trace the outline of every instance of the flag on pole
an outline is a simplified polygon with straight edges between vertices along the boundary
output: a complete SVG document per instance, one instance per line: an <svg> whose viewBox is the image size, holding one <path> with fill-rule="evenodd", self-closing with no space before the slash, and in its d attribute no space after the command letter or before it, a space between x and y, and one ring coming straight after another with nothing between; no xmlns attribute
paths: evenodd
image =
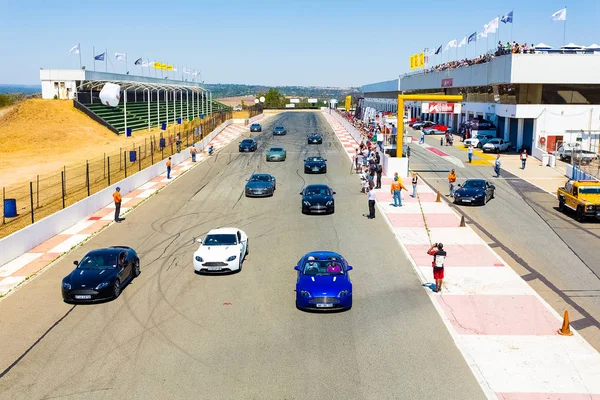
<svg viewBox="0 0 600 400"><path fill-rule="evenodd" d="M134 65L142 65L142 58L140 58L138 59L134 62Z"/></svg>
<svg viewBox="0 0 600 400"><path fill-rule="evenodd" d="M161 63L161 65L160 69L165 70L169 69L166 67L168 67L166 63Z"/></svg>
<svg viewBox="0 0 600 400"><path fill-rule="evenodd" d="M162 68L167 70L169 71L172 71L173 69L173 65L168 65L165 67L167 68ZM163 67L164 67L165 63L164 65L163 63Z"/></svg>
<svg viewBox="0 0 600 400"><path fill-rule="evenodd" d="M442 45L440 45L437 49L434 54L436 55L440 53L442 50Z"/></svg>
<svg viewBox="0 0 600 400"><path fill-rule="evenodd" d="M80 53L80 45L78 42L78 44L72 47L69 51L69 55L78 54Z"/></svg>
<svg viewBox="0 0 600 400"><path fill-rule="evenodd" d="M484 31L485 29L486 33L496 33L497 30L499 26L499 17L496 17L487 24L484 27Z"/></svg>
<svg viewBox="0 0 600 400"><path fill-rule="evenodd" d="M95 57L94 56L95 60L101 61L105 61L105 53L104 53L97 55Z"/></svg>
<svg viewBox="0 0 600 400"><path fill-rule="evenodd" d="M152 63L151 64L148 60L148 62L142 62L142 67L148 68L151 67Z"/></svg>
<svg viewBox="0 0 600 400"><path fill-rule="evenodd" d="M160 62L156 62L156 60L153 64L153 68L156 69L161 69L162 65L162 63Z"/></svg>
<svg viewBox="0 0 600 400"><path fill-rule="evenodd" d="M566 7L552 14L551 18L555 21L566 21L566 15L567 11Z"/></svg>
<svg viewBox="0 0 600 400"><path fill-rule="evenodd" d="M478 34L479 33L475 32L471 34L468 38L467 44L468 43L469 43L473 42L477 40Z"/></svg>
<svg viewBox="0 0 600 400"><path fill-rule="evenodd" d="M170 66L172 67L171 70L175 72L177 72L177 68L174 66Z"/></svg>
<svg viewBox="0 0 600 400"><path fill-rule="evenodd" d="M115 53L115 59L118 61L125 61L126 59L126 53Z"/></svg>
<svg viewBox="0 0 600 400"><path fill-rule="evenodd" d="M450 48L456 48L458 43L457 42L456 38L455 40L449 41L444 50L448 50Z"/></svg>
<svg viewBox="0 0 600 400"><path fill-rule="evenodd" d="M467 44L467 36L465 36L458 45L459 48L462 47L462 46Z"/></svg>
<svg viewBox="0 0 600 400"><path fill-rule="evenodd" d="M501 22L506 23L513 23L513 11L511 11L501 17Z"/></svg>
<svg viewBox="0 0 600 400"><path fill-rule="evenodd" d="M480 31L482 32L477 33L477 38L481 38L482 37L487 38L487 33L485 29L485 28L484 26L484 30Z"/></svg>

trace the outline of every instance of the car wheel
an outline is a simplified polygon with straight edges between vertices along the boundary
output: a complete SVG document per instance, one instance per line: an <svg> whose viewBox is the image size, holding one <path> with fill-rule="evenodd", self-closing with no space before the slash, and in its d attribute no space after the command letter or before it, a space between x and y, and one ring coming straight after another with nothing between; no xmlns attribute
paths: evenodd
<svg viewBox="0 0 600 400"><path fill-rule="evenodd" d="M133 272L133 276L134 278L139 276L141 273L140 265L139 260L140 259L136 259L135 263L134 261Z"/></svg>
<svg viewBox="0 0 600 400"><path fill-rule="evenodd" d="M247 239L247 241L245 255L246 257L249 253L249 239Z"/></svg>
<svg viewBox="0 0 600 400"><path fill-rule="evenodd" d="M334 214L335 210L335 207L332 207L331 214Z"/></svg>
<svg viewBox="0 0 600 400"><path fill-rule="evenodd" d="M327 169L324 169L324 173L327 173Z"/></svg>
<svg viewBox="0 0 600 400"><path fill-rule="evenodd" d="M488 200L487 193L485 193L484 196L483 201L483 205L487 204Z"/></svg>
<svg viewBox="0 0 600 400"><path fill-rule="evenodd" d="M114 281L113 288L113 297L114 299L118 298L121 293L121 289L120 282L118 279Z"/></svg>
<svg viewBox="0 0 600 400"><path fill-rule="evenodd" d="M240 253L239 265L238 272L241 272L242 271L243 261L242 254Z"/></svg>
<svg viewBox="0 0 600 400"><path fill-rule="evenodd" d="M561 197L559 200L558 211L563 212L565 211L565 202L563 198Z"/></svg>
<svg viewBox="0 0 600 400"><path fill-rule="evenodd" d="M580 222L584 221L585 217L583 210L584 209L580 206L578 206L576 213L576 220Z"/></svg>
<svg viewBox="0 0 600 400"><path fill-rule="evenodd" d="M496 154L498 154L500 151L500 149L498 148L495 149Z"/></svg>

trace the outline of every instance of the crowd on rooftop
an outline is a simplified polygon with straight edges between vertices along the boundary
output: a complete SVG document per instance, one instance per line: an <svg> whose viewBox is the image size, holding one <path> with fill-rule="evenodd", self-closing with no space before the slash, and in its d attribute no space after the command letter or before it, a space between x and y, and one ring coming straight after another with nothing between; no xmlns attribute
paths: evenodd
<svg viewBox="0 0 600 400"><path fill-rule="evenodd" d="M446 62L432 67L423 71L426 73L436 72L455 69L467 66L486 63L499 56L510 54L525 54L529 53L531 54L535 53L535 47L533 44L528 47L527 43L521 45L514 41L512 43L508 42L504 45L499 40L496 52L488 52L472 59L463 58L465 59Z"/></svg>

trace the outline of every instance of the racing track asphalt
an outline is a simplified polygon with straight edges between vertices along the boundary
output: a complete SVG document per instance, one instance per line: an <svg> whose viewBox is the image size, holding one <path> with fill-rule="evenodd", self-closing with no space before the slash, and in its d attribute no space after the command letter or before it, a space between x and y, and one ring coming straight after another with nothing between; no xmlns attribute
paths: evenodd
<svg viewBox="0 0 600 400"><path fill-rule="evenodd" d="M260 147L255 154L238 154L236 141L177 180L129 215L124 223L112 225L0 303L0 399L76 398L97 399L119 398L140 399L189 398L222 399L477 399L485 396L381 215L372 222L363 217L368 205L344 151L320 113L283 113L271 118L256 137ZM129 245L138 250L143 274L126 287L118 300L96 305L65 305L60 298L60 280L88 250L111 245ZM295 309L295 264L305 252L320 249L338 250L353 265L354 305L349 312L330 314L305 313ZM201 276L194 274L190 258L197 247L194 239L221 225L238 227L248 232L250 251L241 273L223 276ZM334 216L302 216L299 192L305 184L326 182L337 191ZM278 186L273 198L251 199L243 197L244 180L255 170L275 174ZM302 159L315 153L328 158L327 175L303 175ZM289 151L286 162L265 163L264 154L270 145L282 145ZM305 133L316 130L325 134L324 145L307 145ZM277 123L285 124L289 134L273 138L270 128Z"/></svg>

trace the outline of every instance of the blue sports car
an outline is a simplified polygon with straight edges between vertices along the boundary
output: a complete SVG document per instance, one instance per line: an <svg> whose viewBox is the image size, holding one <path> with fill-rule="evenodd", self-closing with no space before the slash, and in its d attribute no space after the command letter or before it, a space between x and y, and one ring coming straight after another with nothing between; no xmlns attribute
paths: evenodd
<svg viewBox="0 0 600 400"><path fill-rule="evenodd" d="M275 126L273 129L273 135L286 135L287 131L285 127L283 126Z"/></svg>
<svg viewBox="0 0 600 400"><path fill-rule="evenodd" d="M454 204L474 204L478 203L484 206L490 199L494 198L495 192L495 186L488 181L480 179L467 179L461 186L460 183L454 193Z"/></svg>
<svg viewBox="0 0 600 400"><path fill-rule="evenodd" d="M337 310L350 309L352 305L352 284L348 272L353 269L342 256L336 253L327 251L318 251L308 253L302 257L294 268L297 272L296 295L296 308L306 310Z"/></svg>

